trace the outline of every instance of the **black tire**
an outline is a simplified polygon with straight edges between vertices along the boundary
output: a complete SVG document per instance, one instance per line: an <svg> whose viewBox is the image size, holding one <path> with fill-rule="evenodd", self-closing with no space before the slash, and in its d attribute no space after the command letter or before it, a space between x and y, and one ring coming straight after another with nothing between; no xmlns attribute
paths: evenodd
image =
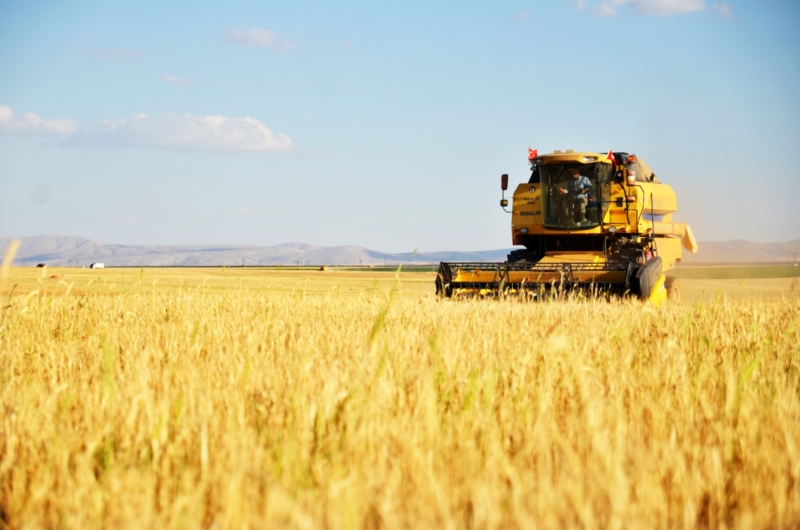
<svg viewBox="0 0 800 530"><path fill-rule="evenodd" d="M636 294L643 300L647 300L651 294L662 272L662 261L660 257L655 257L639 267L636 272L632 284L632 291Z"/></svg>
<svg viewBox="0 0 800 530"><path fill-rule="evenodd" d="M436 294L441 297L451 298L453 289L451 284L452 280L452 274L449 266L444 263L440 263L440 268L435 281L436 289Z"/></svg>
<svg viewBox="0 0 800 530"><path fill-rule="evenodd" d="M673 302L680 303L682 294L682 287L681 283L678 278L671 277L667 277L665 281L665 288L667 292L667 301Z"/></svg>

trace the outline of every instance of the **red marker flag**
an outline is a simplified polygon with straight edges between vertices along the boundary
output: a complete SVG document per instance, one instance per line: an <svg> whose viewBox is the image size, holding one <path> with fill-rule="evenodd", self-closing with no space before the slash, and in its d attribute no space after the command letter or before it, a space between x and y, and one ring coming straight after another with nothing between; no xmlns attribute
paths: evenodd
<svg viewBox="0 0 800 530"><path fill-rule="evenodd" d="M609 149L608 155L607 156L607 160L609 160L611 161L613 166L615 167L616 165L616 160L613 155L612 149Z"/></svg>
<svg viewBox="0 0 800 530"><path fill-rule="evenodd" d="M529 146L528 155L528 159L531 160L537 157L538 155L538 150L532 150Z"/></svg>

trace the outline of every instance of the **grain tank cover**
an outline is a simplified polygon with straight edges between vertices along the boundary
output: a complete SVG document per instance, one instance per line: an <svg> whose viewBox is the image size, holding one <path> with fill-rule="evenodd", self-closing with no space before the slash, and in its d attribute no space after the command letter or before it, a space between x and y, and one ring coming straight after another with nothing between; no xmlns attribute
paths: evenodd
<svg viewBox="0 0 800 530"><path fill-rule="evenodd" d="M626 164L629 171L631 170L635 171L636 179L637 182L651 182L660 183L660 182L648 165L638 157L636 157L634 162Z"/></svg>

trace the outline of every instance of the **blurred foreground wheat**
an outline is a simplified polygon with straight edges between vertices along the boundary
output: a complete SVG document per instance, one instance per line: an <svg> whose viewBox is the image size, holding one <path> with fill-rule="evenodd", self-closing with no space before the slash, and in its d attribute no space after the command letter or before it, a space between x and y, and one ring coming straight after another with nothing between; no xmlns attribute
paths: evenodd
<svg viewBox="0 0 800 530"><path fill-rule="evenodd" d="M199 287L163 292L142 287L121 293L112 291L50 297L41 293L3 295L0 332L0 527L210 527L389 528L404 527L544 528L793 527L800 525L800 336L796 301L728 302L652 309L635 302L518 303L503 301L438 302L431 297L380 293L352 295L237 289L210 291Z"/></svg>

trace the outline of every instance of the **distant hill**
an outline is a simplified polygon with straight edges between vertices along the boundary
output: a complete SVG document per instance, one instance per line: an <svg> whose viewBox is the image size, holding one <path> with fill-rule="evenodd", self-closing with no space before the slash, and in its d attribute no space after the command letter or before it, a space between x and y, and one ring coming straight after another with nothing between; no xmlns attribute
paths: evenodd
<svg viewBox="0 0 800 530"><path fill-rule="evenodd" d="M108 244L80 237L51 235L42 235L20 238L21 244L14 261L15 265L46 263L50 265L88 265L95 262L101 262L108 266L189 266L292 265L300 264L315 265L394 265L416 263L437 263L441 261L503 261L510 249L475 252L461 252L405 253L394 254L376 251L353 245L326 247L301 243L287 243L271 246L227 245L130 245ZM11 239L0 238L0 251L3 255Z"/></svg>
<svg viewBox="0 0 800 530"><path fill-rule="evenodd" d="M749 263L772 262L789 262L793 260L795 251L800 261L800 240L783 242L758 243L741 240L733 240L721 242L698 242L699 251L694 254L683 251L682 264L703 263Z"/></svg>
<svg viewBox="0 0 800 530"><path fill-rule="evenodd" d="M504 261L510 249L503 249L471 252L447 251L416 253L386 253L352 245L326 247L301 243L288 243L272 246L228 245L126 245L110 244L79 237L50 235L20 238L21 245L14 261L15 265L46 263L50 265L88 265L94 262L102 262L109 266L221 266L297 264L318 265L393 265L417 263L437 263L441 261ZM800 253L800 240L774 243L756 243L739 240L722 242L699 242L700 251L695 254L683 252L683 263L746 263L792 261L794 252ZM0 237L0 253L4 254L11 239Z"/></svg>

